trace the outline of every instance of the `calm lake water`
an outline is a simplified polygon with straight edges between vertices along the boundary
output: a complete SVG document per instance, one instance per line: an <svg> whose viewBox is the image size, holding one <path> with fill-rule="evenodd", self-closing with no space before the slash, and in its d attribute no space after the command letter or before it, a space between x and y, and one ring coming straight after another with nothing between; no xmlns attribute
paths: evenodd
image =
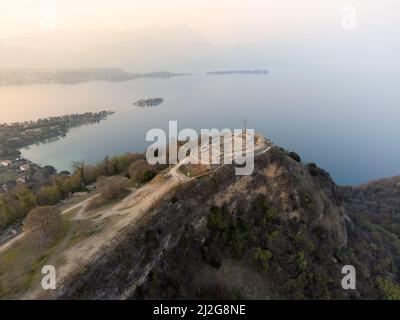
<svg viewBox="0 0 400 320"><path fill-rule="evenodd" d="M24 156L38 163L52 165L59 170L70 169L72 162L78 160L94 163L101 160L106 156L132 151L144 151L147 145L145 141L146 132L152 128L168 128L168 120L177 120L179 128L241 128L244 117L248 118L250 127L262 133L284 148L298 152L304 161L316 163L330 172L335 181L340 184L357 184L378 178L400 174L400 92L396 86L397 80L388 85L384 75L371 77L366 73L355 74L331 70L307 75L305 70L289 70L283 71L271 70L270 75L233 75L209 76L200 73L189 76L166 79L143 79L124 82L95 82L67 85L54 84L4 87L0 89L1 122L22 121L48 116L107 109L117 111L109 119L98 124L72 129L66 137L54 142L32 146L22 151ZM166 101L156 108L137 108L133 104L138 98L163 97Z"/></svg>

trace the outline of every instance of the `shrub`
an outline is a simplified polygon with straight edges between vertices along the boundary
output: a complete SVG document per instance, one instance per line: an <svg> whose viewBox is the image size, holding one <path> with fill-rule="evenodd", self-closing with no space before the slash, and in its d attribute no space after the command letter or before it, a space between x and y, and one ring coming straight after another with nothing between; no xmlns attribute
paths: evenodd
<svg viewBox="0 0 400 320"><path fill-rule="evenodd" d="M30 210L36 206L36 198L29 189L25 186L21 186L9 192L0 195L0 230L4 229L21 219L25 217Z"/></svg>
<svg viewBox="0 0 400 320"><path fill-rule="evenodd" d="M270 208L268 209L267 209L262 220L262 223L264 226L273 221L277 216L277 210L274 208Z"/></svg>
<svg viewBox="0 0 400 320"><path fill-rule="evenodd" d="M141 178L140 182L145 183L146 183L150 181L157 175L157 173L153 171L148 169L143 172L143 176Z"/></svg>
<svg viewBox="0 0 400 320"><path fill-rule="evenodd" d="M298 154L294 152L290 152L289 155L289 157L296 161L297 162L301 163L301 159L299 155Z"/></svg>
<svg viewBox="0 0 400 320"><path fill-rule="evenodd" d="M381 277L380 276L377 280L378 286L381 291L382 292L385 299L390 300L400 300L400 285L394 282L389 279Z"/></svg>
<svg viewBox="0 0 400 320"><path fill-rule="evenodd" d="M55 237L59 231L62 227L62 221L61 214L60 210L54 207L48 206L38 207L30 211L27 216L24 223L24 230L28 231L30 235L34 237L35 241L40 245L51 242Z"/></svg>
<svg viewBox="0 0 400 320"><path fill-rule="evenodd" d="M304 194L302 198L302 205L305 207L310 209L313 205L313 202L311 196L307 194Z"/></svg>
<svg viewBox="0 0 400 320"><path fill-rule="evenodd" d="M302 251L298 253L298 258L297 256L298 261L298 265L301 272L305 271L307 269L308 265L308 263L306 259L305 260L305 255L304 251Z"/></svg>
<svg viewBox="0 0 400 320"><path fill-rule="evenodd" d="M129 176L134 179L138 181L138 182L145 183L153 179L156 174L155 170L152 170L152 166L145 160L144 159L140 159L131 163L128 170Z"/></svg>
<svg viewBox="0 0 400 320"><path fill-rule="evenodd" d="M98 180L96 184L99 191L103 199L108 200L118 199L121 198L126 195L127 191L127 179L121 176L112 176L110 177L100 177Z"/></svg>
<svg viewBox="0 0 400 320"><path fill-rule="evenodd" d="M272 257L272 255L271 251L262 249L263 248L257 247L254 252L254 260L256 264L260 266L265 270L267 271L269 268L269 262Z"/></svg>
<svg viewBox="0 0 400 320"><path fill-rule="evenodd" d="M220 208L214 206L214 207L211 208L211 212L208 218L207 223L207 227L211 230L224 232L228 227L229 223Z"/></svg>
<svg viewBox="0 0 400 320"><path fill-rule="evenodd" d="M41 187L38 193L38 199L40 204L43 205L54 205L59 201L61 200L62 196L60 191L56 184L52 185Z"/></svg>
<svg viewBox="0 0 400 320"><path fill-rule="evenodd" d="M310 174L312 175L310 176L317 177L319 175L320 171L318 167L317 168L316 164L312 163L308 165L308 169Z"/></svg>

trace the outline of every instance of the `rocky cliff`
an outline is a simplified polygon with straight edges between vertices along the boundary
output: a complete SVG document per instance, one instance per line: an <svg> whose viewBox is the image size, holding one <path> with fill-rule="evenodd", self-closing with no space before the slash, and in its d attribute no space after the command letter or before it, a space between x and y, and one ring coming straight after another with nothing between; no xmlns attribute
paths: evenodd
<svg viewBox="0 0 400 320"><path fill-rule="evenodd" d="M354 206L357 188L340 188L331 179L328 173L312 164L304 165L292 155L276 147L271 151L256 158L254 173L250 176L236 176L233 166L222 167L215 174L191 181L179 187L136 224L129 227L119 240L81 272L70 278L57 292L57 298L96 299L237 299L309 299L390 298L397 287L400 251L398 218L390 230L375 219L376 213L365 214L360 206ZM357 290L342 290L341 281L344 276L341 272L343 265L354 265L357 271Z"/></svg>

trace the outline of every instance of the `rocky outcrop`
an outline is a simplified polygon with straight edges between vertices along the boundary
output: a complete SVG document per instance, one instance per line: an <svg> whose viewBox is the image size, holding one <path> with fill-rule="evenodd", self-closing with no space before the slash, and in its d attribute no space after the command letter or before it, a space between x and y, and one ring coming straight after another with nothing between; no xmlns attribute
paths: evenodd
<svg viewBox="0 0 400 320"><path fill-rule="evenodd" d="M239 293L245 298L255 298L296 297L302 290L304 297L322 297L330 288L331 277L340 271L336 252L347 246L347 235L343 198L339 189L324 171L310 173L310 168L294 160L278 147L256 158L254 173L250 176L236 176L233 166L221 167L212 177L203 177L180 187L137 224L121 235L120 240L82 272L71 278L57 292L58 298L120 299L125 298L230 298ZM319 293L312 293L304 287L316 282L318 270L326 266L325 277ZM266 256L272 255L267 263L258 263L254 252L269 252ZM241 275L240 279L233 277L232 270ZM260 283L260 279L264 279L266 283Z"/></svg>

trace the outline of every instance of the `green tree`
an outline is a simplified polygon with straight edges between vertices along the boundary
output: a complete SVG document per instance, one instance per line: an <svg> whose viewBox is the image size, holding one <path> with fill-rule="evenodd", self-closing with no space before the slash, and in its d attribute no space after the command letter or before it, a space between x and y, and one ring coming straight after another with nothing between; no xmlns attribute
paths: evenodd
<svg viewBox="0 0 400 320"><path fill-rule="evenodd" d="M396 283L389 279L381 277L378 277L377 282L380 289L385 299L390 300L400 300L400 285Z"/></svg>
<svg viewBox="0 0 400 320"><path fill-rule="evenodd" d="M60 201L62 197L61 198L61 193L59 189L56 184L52 185L41 187L38 194L39 202L40 204L45 205L53 205Z"/></svg>
<svg viewBox="0 0 400 320"><path fill-rule="evenodd" d="M73 166L75 173L80 179L82 183L87 184L87 182L85 174L85 163L82 161L78 161L73 163Z"/></svg>
<svg viewBox="0 0 400 320"><path fill-rule="evenodd" d="M272 255L271 251L262 249L263 248L257 247L254 252L254 260L256 264L260 266L265 270L267 271L269 268L269 262L272 257Z"/></svg>

